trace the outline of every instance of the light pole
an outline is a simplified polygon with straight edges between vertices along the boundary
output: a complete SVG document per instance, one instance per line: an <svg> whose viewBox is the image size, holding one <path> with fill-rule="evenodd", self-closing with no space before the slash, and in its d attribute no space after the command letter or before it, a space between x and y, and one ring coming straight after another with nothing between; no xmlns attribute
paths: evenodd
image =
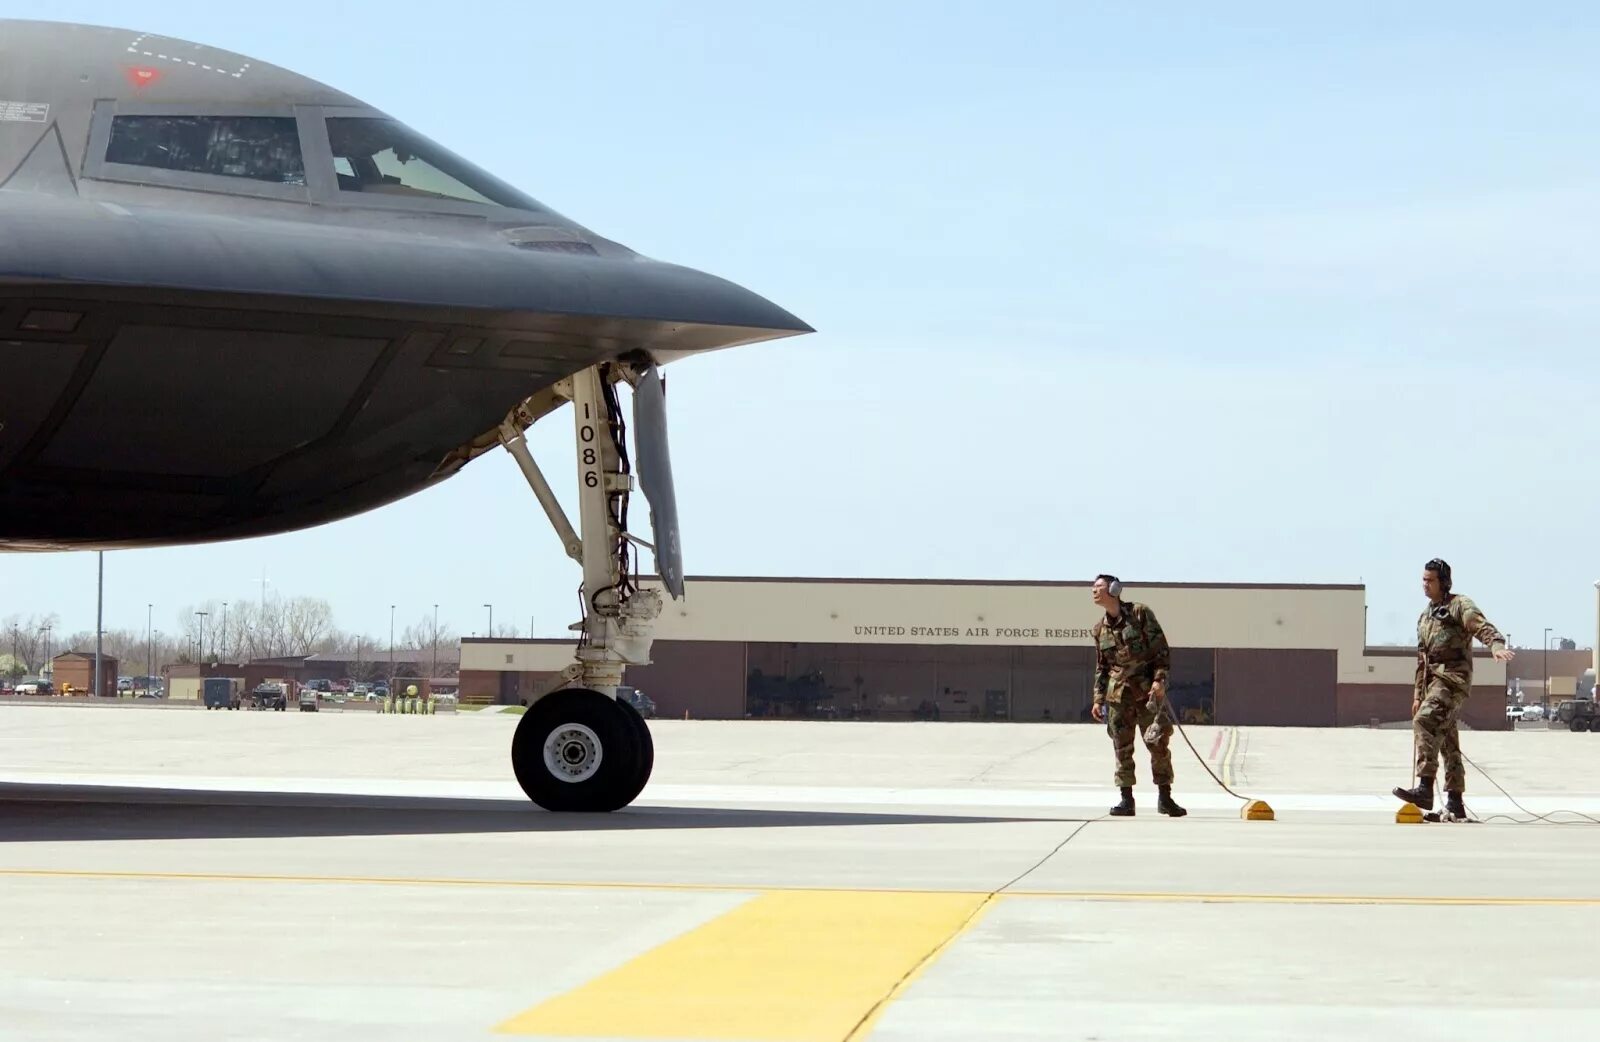
<svg viewBox="0 0 1600 1042"><path fill-rule="evenodd" d="M105 694L102 683L103 619L104 555L104 551L97 551L98 576L97 593L97 621L94 672L93 676L94 696L99 698Z"/></svg>
<svg viewBox="0 0 1600 1042"><path fill-rule="evenodd" d="M222 645L220 659L225 662L227 658L227 643L226 614L228 606L228 602L222 602L221 631L222 629Z"/></svg>
<svg viewBox="0 0 1600 1042"><path fill-rule="evenodd" d="M391 604L390 652L391 666L389 677L391 684L393 681L395 670L394 639L394 629L395 605Z"/></svg>
<svg viewBox="0 0 1600 1042"><path fill-rule="evenodd" d="M488 609L488 630L487 635L490 640L494 639L493 622L493 609L492 604L484 604L483 606Z"/></svg>
<svg viewBox="0 0 1600 1042"><path fill-rule="evenodd" d="M152 679L153 669L153 603L147 603L147 669L145 687L148 692L151 688L153 683Z"/></svg>
<svg viewBox="0 0 1600 1042"><path fill-rule="evenodd" d="M1591 697L1600 703L1600 581L1596 581L1594 585L1597 593L1597 604L1596 639L1593 646L1592 663L1596 673L1597 685L1591 692Z"/></svg>
<svg viewBox="0 0 1600 1042"><path fill-rule="evenodd" d="M203 662L205 655L204 634L205 618L210 613L203 611L198 611L194 613L199 619L197 644L196 651L196 658L198 662Z"/></svg>
<svg viewBox="0 0 1600 1042"><path fill-rule="evenodd" d="M1549 637L1553 629L1546 627L1544 631L1544 649L1543 653L1544 665L1543 669L1544 673L1543 695L1546 713L1548 715L1550 696L1549 688L1550 676L1548 665Z"/></svg>
<svg viewBox="0 0 1600 1042"><path fill-rule="evenodd" d="M42 626L44 636L45 648L44 658L38 673L42 676L44 672L44 667L49 666L52 679L53 679L53 664L51 660L51 636L52 624L47 623Z"/></svg>
<svg viewBox="0 0 1600 1042"><path fill-rule="evenodd" d="M434 603L433 608L432 641L432 664L430 668L430 681L438 676L437 663L438 641L438 626L437 622L438 610L438 605Z"/></svg>

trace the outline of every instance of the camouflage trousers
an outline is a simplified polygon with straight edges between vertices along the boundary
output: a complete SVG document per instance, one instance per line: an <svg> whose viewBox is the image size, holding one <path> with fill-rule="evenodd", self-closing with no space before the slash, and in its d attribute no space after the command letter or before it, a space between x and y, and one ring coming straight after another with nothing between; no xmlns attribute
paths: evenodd
<svg viewBox="0 0 1600 1042"><path fill-rule="evenodd" d="M1441 753L1444 761L1445 775L1444 791L1449 792L1464 792L1465 772L1459 740L1458 717L1467 699L1467 691L1438 678L1431 678L1428 683L1419 708L1413 722L1416 755L1415 774L1418 778L1433 778L1437 774Z"/></svg>
<svg viewBox="0 0 1600 1042"><path fill-rule="evenodd" d="M1136 736L1144 743L1150 757L1153 780L1158 785L1171 785L1174 779L1173 765L1169 745L1174 728L1164 702L1150 699L1146 693L1127 691L1119 702L1108 703L1106 707L1106 721L1113 740L1116 759L1115 784L1119 787L1132 787L1136 782L1134 754ZM1144 732L1159 719L1161 725L1157 739L1153 744L1144 738Z"/></svg>

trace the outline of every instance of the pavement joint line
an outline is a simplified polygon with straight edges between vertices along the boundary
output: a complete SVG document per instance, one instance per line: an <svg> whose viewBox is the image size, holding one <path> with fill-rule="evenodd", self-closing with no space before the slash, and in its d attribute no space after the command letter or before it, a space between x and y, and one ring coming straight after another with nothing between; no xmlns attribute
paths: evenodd
<svg viewBox="0 0 1600 1042"><path fill-rule="evenodd" d="M740 894L828 893L937 894L982 896L994 893L988 889L898 888L850 886L774 886L755 883L747 884L518 880L453 878L297 875L0 868L0 878L246 883L268 882L311 885L425 886L446 888L576 890L670 891ZM1415 906L1600 907L1600 897L1574 897L1317 894L1286 894L1165 891L1011 890L995 894L997 900L1053 900L1116 903L1202 903Z"/></svg>
<svg viewBox="0 0 1600 1042"><path fill-rule="evenodd" d="M880 1000L873 1005L845 1038L843 1042L860 1042L868 1038L891 1004L907 991L919 978L951 948L977 926L997 903L1002 894L992 891L954 931L906 972Z"/></svg>

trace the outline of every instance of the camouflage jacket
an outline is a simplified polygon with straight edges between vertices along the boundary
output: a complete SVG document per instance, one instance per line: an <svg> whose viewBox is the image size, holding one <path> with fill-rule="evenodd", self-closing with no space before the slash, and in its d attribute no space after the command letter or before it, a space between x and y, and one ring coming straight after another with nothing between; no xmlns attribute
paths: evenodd
<svg viewBox="0 0 1600 1042"><path fill-rule="evenodd" d="M1419 698L1429 678L1434 677L1459 685L1470 686L1473 667L1472 643L1475 638L1493 650L1504 648L1506 640L1469 597L1451 594L1443 604L1428 606L1418 620L1418 659L1416 673L1416 693Z"/></svg>
<svg viewBox="0 0 1600 1042"><path fill-rule="evenodd" d="M1106 702L1113 683L1119 689L1128 683L1145 690L1152 681L1167 681L1170 669L1170 647L1155 614L1144 604L1122 602L1120 615L1114 620L1108 615L1094 625L1092 631L1097 657L1094 684L1094 702Z"/></svg>

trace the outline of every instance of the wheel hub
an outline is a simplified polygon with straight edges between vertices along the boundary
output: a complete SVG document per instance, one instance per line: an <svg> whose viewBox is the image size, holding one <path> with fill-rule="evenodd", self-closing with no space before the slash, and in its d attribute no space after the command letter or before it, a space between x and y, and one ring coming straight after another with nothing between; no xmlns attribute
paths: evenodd
<svg viewBox="0 0 1600 1042"><path fill-rule="evenodd" d="M553 728L544 744L543 754L546 767L554 778L571 783L581 782L593 776L600 766L603 756L601 742L593 730L581 724L569 723Z"/></svg>

